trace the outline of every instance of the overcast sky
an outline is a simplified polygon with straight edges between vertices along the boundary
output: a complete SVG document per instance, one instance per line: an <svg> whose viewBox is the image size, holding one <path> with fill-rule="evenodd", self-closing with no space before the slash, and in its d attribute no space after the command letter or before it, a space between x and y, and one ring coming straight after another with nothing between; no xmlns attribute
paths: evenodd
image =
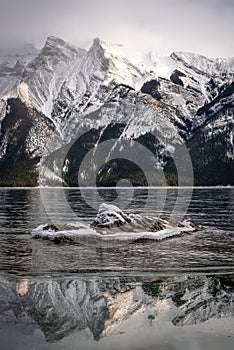
<svg viewBox="0 0 234 350"><path fill-rule="evenodd" d="M155 51L161 54L168 54L176 50L197 52L212 57L234 56L234 42L233 38L234 26L234 0L109 0L0 0L0 43L33 42L40 48L48 35L58 36L80 47L90 47L93 37L99 37L111 43L121 43L134 50L147 51Z"/></svg>

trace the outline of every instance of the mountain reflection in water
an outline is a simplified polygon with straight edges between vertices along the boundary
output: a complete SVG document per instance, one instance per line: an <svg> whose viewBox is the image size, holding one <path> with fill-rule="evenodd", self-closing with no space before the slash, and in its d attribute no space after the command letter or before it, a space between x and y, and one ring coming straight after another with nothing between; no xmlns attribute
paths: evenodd
<svg viewBox="0 0 234 350"><path fill-rule="evenodd" d="M169 277L114 277L110 278L85 276L77 279L29 279L1 278L0 289L0 330L2 325L21 324L30 325L34 330L39 328L43 333L47 342L57 342L74 332L79 332L86 329L92 333L93 339L98 340L111 334L122 325L137 314L144 318L145 326L150 326L154 323L164 322L179 327L199 324L211 319L218 319L234 316L234 275L184 275Z"/></svg>

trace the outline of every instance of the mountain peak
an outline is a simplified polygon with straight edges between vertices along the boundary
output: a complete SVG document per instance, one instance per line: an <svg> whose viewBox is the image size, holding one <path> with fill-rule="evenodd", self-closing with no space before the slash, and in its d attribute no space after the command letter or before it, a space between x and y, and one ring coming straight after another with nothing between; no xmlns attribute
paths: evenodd
<svg viewBox="0 0 234 350"><path fill-rule="evenodd" d="M70 50L74 52L82 51L86 51L84 49L80 49L62 39L58 37L54 36L48 36L44 45L41 51L53 50L57 51L62 50Z"/></svg>
<svg viewBox="0 0 234 350"><path fill-rule="evenodd" d="M186 63L195 63L200 62L205 60L205 61L209 62L213 62L214 60L203 55L197 53L189 52L177 51L175 51L171 53L170 57L171 57L174 59L182 61Z"/></svg>
<svg viewBox="0 0 234 350"><path fill-rule="evenodd" d="M211 75L214 73L216 61L215 59L212 59L196 53L188 52L174 51L170 56L172 59L180 65L181 64L186 67L189 68L193 68L193 70L197 73L203 73L206 75Z"/></svg>
<svg viewBox="0 0 234 350"><path fill-rule="evenodd" d="M89 55L95 58L95 61L99 60L103 65L104 68L107 72L106 78L103 84L107 85L114 81L118 84L123 84L131 87L138 90L141 86L144 79L144 73L132 62L119 50L113 46L99 38L95 38L91 47L89 51Z"/></svg>
<svg viewBox="0 0 234 350"><path fill-rule="evenodd" d="M67 57L74 56L78 55L83 52L87 51L83 49L80 49L62 39L58 37L52 36L48 36L44 45L40 52L40 57L48 56L50 57L55 56L55 57L63 55L64 57L67 56Z"/></svg>
<svg viewBox="0 0 234 350"><path fill-rule="evenodd" d="M97 37L93 39L93 45L96 46L100 45L100 47L103 41L98 37Z"/></svg>
<svg viewBox="0 0 234 350"><path fill-rule="evenodd" d="M121 55L121 54L113 48L110 44L99 38L94 38L93 43L90 49L91 53L93 51L100 51L104 54L110 56L108 55L113 54L119 56Z"/></svg>
<svg viewBox="0 0 234 350"><path fill-rule="evenodd" d="M65 41L62 39L58 37L54 36L48 36L46 40L45 46L46 45L65 45L67 44L66 41Z"/></svg>

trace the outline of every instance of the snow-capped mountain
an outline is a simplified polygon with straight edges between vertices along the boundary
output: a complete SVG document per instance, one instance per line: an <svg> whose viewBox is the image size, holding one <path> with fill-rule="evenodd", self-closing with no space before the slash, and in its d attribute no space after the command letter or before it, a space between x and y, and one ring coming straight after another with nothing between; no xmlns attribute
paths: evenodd
<svg viewBox="0 0 234 350"><path fill-rule="evenodd" d="M135 140L148 149L155 159L156 167L168 169L168 182L172 181L173 167L170 163L176 146L186 143L191 153L194 168L196 184L228 184L233 182L232 178L223 176L223 173L233 174L233 89L234 59L210 59L197 54L178 52L172 53L170 57L160 57L153 53L132 55L122 46L108 44L96 38L89 50L79 49L58 38L49 37L41 50L37 50L31 45L27 45L16 54L0 53L0 161L1 165L0 176L2 185L34 185L38 183L38 165L41 159L50 156L43 167L42 185L49 179L56 179L69 185L76 185L77 169L86 153L92 149L95 157L95 150L100 143L109 139L116 139L115 149L132 148ZM112 162L98 174L98 180L105 184L109 183L108 172L112 174L112 183L121 176L121 164L117 162L117 174ZM135 178L136 170L127 165L132 174L130 178ZM83 184L91 184L89 180L83 173ZM68 152L60 165L61 155ZM208 170L210 175L207 183L205 174ZM217 168L226 170L217 174ZM135 179L134 184L143 183ZM220 142L223 150L220 154ZM57 170L62 167L63 172Z"/></svg>

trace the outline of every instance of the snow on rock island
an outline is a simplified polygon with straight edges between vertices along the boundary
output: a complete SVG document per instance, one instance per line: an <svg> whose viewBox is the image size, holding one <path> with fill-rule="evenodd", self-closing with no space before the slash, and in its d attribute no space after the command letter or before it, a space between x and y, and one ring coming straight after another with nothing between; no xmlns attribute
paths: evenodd
<svg viewBox="0 0 234 350"><path fill-rule="evenodd" d="M180 222L170 217L164 218L159 218L146 216L142 216L138 214L128 214L126 213L116 206L103 203L100 206L96 217L92 223L88 225L78 222L63 225L51 224L52 223L41 225L32 231L32 238L38 238L50 240L56 243L69 243L82 242L82 239L87 239L91 241L93 238L103 240L114 240L112 239L132 241L142 239L159 240L177 235L179 234L193 232L202 228L200 226L191 221L186 221Z"/></svg>

